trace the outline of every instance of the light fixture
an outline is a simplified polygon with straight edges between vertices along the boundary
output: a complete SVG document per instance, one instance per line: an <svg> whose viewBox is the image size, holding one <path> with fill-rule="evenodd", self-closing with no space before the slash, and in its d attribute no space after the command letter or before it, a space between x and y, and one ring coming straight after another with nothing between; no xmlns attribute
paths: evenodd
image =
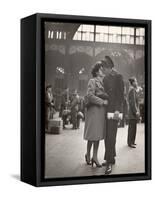
<svg viewBox="0 0 155 200"><path fill-rule="evenodd" d="M80 69L79 74L82 74L85 70L85 68L81 68L83 69Z"/></svg>
<svg viewBox="0 0 155 200"><path fill-rule="evenodd" d="M65 73L64 69L60 67L57 67L56 70L57 71L63 74Z"/></svg>

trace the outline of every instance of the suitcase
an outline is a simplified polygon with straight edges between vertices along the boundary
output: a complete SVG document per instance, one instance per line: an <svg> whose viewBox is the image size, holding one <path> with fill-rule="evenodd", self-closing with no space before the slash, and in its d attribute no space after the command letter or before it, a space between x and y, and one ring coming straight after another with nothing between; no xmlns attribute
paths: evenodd
<svg viewBox="0 0 155 200"><path fill-rule="evenodd" d="M49 128L48 126L49 133L54 134L61 134L62 132L62 130L63 124L61 119L52 119L50 120L49 121Z"/></svg>

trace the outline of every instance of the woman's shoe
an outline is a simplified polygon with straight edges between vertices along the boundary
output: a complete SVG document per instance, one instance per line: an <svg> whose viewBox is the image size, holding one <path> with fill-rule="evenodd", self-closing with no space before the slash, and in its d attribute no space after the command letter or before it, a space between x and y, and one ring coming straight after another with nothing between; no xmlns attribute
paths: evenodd
<svg viewBox="0 0 155 200"><path fill-rule="evenodd" d="M91 161L92 168L95 163L96 167L100 167L99 168L103 166L100 164L98 164L100 163L92 158Z"/></svg>
<svg viewBox="0 0 155 200"><path fill-rule="evenodd" d="M89 159L86 153L85 156L85 160L87 164L87 165L91 165L91 162L90 157Z"/></svg>

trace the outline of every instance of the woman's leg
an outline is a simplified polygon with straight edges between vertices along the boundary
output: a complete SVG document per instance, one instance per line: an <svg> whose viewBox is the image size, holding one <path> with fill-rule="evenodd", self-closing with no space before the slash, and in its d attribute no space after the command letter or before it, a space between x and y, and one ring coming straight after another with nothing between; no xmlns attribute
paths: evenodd
<svg viewBox="0 0 155 200"><path fill-rule="evenodd" d="M91 149L93 142L88 140L87 145L87 156L90 160L90 158Z"/></svg>
<svg viewBox="0 0 155 200"><path fill-rule="evenodd" d="M87 145L87 153L85 154L85 158L86 162L88 165L91 164L91 160L90 157L92 156L90 156L92 144L93 142L88 140Z"/></svg>
<svg viewBox="0 0 155 200"><path fill-rule="evenodd" d="M93 159L96 163L97 164L99 165L98 158L98 153L99 141L94 141L93 144Z"/></svg>

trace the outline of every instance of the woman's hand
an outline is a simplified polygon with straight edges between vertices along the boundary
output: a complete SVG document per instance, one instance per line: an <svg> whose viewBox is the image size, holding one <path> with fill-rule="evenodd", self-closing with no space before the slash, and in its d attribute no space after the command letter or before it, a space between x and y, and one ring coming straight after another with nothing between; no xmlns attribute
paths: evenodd
<svg viewBox="0 0 155 200"><path fill-rule="evenodd" d="M108 105L108 100L103 100L103 105Z"/></svg>

